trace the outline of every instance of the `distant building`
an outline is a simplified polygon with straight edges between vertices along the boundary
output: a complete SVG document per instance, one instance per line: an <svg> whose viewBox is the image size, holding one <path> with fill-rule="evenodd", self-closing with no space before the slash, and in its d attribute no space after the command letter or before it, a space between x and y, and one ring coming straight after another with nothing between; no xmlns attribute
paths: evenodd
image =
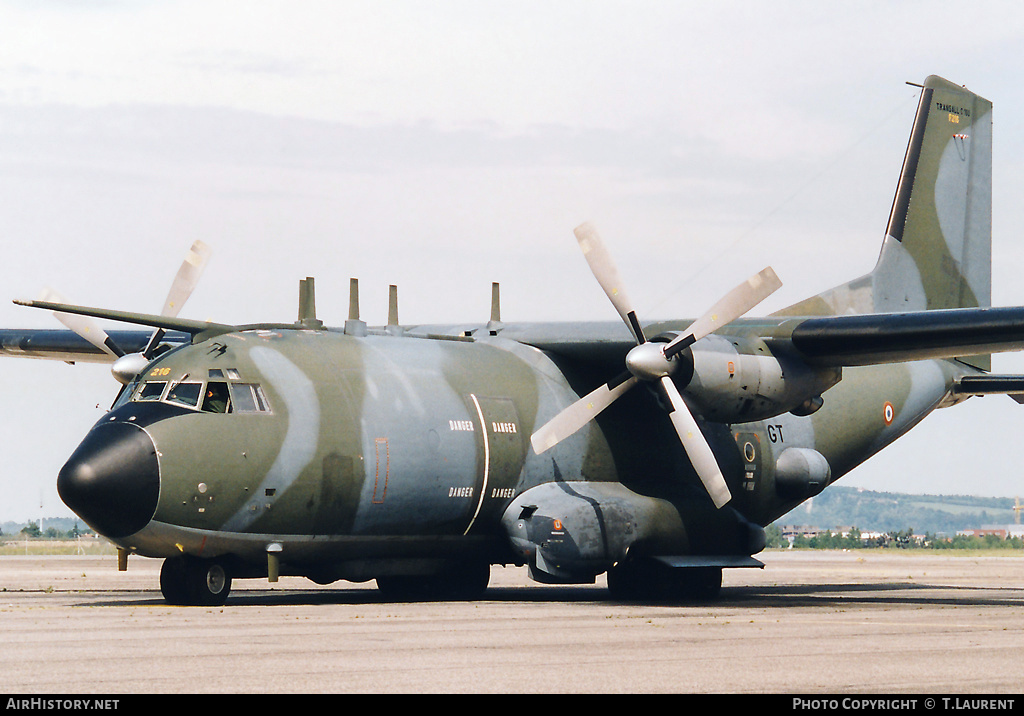
<svg viewBox="0 0 1024 716"><path fill-rule="evenodd" d="M1002 539L1008 539L1012 537L1020 538L1024 538L1024 525L1015 524L1011 525L985 525L980 528L960 530L957 534L963 536L977 536L981 537L991 535L997 536Z"/></svg>
<svg viewBox="0 0 1024 716"><path fill-rule="evenodd" d="M785 525L780 527L783 538L787 539L791 545L796 537L814 537L824 533L829 530L822 528L810 526Z"/></svg>

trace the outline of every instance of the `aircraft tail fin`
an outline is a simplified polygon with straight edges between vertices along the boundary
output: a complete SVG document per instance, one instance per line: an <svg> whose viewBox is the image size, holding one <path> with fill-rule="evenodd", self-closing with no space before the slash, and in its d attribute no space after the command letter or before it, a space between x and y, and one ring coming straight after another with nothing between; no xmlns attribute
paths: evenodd
<svg viewBox="0 0 1024 716"><path fill-rule="evenodd" d="M969 307L991 306L991 214L992 102L941 78L930 75L924 84L878 262L871 273L781 311L775 315L836 315L866 313L888 313ZM971 363L985 368L986 356L972 358Z"/></svg>

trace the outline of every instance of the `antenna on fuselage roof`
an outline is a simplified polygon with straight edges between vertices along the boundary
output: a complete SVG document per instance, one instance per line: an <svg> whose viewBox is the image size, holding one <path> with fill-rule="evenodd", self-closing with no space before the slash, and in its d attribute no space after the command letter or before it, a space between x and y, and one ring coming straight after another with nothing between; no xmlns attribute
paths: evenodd
<svg viewBox="0 0 1024 716"><path fill-rule="evenodd" d="M313 277L308 277L299 281L299 295L298 324L306 328L317 329L323 328L323 323L316 318L315 297L315 281Z"/></svg>
<svg viewBox="0 0 1024 716"><path fill-rule="evenodd" d="M363 336L367 335L366 324L359 317L359 304L358 279L354 278L350 278L349 307L348 319L346 320L344 331L346 335Z"/></svg>
<svg viewBox="0 0 1024 716"><path fill-rule="evenodd" d="M391 335L401 335L403 332L399 324L398 311L398 301L397 286L392 284L389 288L388 321L385 331Z"/></svg>
<svg viewBox="0 0 1024 716"><path fill-rule="evenodd" d="M492 282L490 319L487 325L487 328L490 335L496 335L498 331L503 327L500 316L500 290L498 282Z"/></svg>

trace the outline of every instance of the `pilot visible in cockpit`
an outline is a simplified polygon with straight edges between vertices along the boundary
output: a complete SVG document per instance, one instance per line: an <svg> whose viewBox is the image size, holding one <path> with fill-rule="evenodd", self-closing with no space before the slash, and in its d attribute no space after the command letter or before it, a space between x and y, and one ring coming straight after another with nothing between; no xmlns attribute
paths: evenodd
<svg viewBox="0 0 1024 716"><path fill-rule="evenodd" d="M204 412L223 413L230 412L230 403L227 383L211 382L208 385L202 408Z"/></svg>

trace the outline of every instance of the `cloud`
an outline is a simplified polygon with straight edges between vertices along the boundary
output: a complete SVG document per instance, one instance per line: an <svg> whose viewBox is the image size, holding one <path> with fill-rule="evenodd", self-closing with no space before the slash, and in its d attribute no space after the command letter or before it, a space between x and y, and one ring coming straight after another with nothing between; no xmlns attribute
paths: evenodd
<svg viewBox="0 0 1024 716"><path fill-rule="evenodd" d="M936 73L967 85L996 101L994 180L995 294L997 303L1021 303L1016 278L1022 258L1012 236L1023 219L1014 194L1024 175L1024 95L1017 80L1024 20L1012 4L982 2L971 7L969 22L950 21L964 11L954 3L708 3L574 1L550 3L374 2L3 3L0 7L0 221L5 250L0 282L7 297L33 296L46 284L81 302L144 311L157 311L185 249L198 237L215 247L210 270L185 311L190 316L234 322L294 320L299 277L317 276L318 312L331 324L344 319L349 276L360 277L366 319L384 321L387 284L399 284L403 321L416 322L487 320L490 281L501 280L505 320L614 319L578 254L570 231L582 220L593 219L609 242L644 316L695 315L726 289L771 262L786 283L763 309L771 310L867 271L874 264L906 145L916 90L903 84ZM3 476L12 517L29 515L59 468L116 387L101 368L6 361L0 367L9 442ZM966 405L974 444L1013 444L1006 432L1020 417L992 398ZM920 484L930 452L911 442L871 461L864 474L888 477L890 460L901 463L901 485ZM0 325L52 327L50 315L0 303ZM1002 477L1006 468L998 457L965 470ZM54 424L55 404L67 429L24 432L23 423ZM954 491L963 468L930 470ZM948 441L948 428L935 438L924 423L919 441Z"/></svg>

